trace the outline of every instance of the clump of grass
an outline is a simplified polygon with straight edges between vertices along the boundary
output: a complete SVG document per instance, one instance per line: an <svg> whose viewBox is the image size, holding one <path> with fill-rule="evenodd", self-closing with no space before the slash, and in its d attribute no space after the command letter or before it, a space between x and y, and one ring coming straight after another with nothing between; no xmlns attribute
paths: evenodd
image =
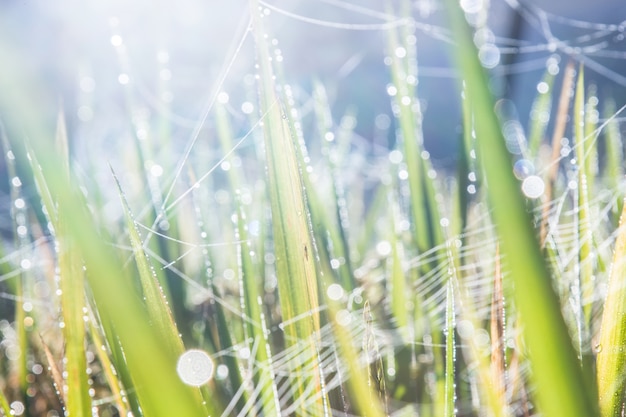
<svg viewBox="0 0 626 417"><path fill-rule="evenodd" d="M156 142L136 140L127 164L107 173L113 193L84 175L81 167L102 165L98 159L74 162L62 114L53 127L34 109L40 87L35 81L16 85L20 55L6 45L13 58L0 74L1 104L18 110L3 119L2 144L11 185L12 242L2 262L3 304L10 304L13 312L0 322L3 355L0 359L0 414L133 416L324 415L525 416L538 412L547 416L620 416L624 406L624 356L623 227L600 215L622 209L621 142L614 104L606 105L607 121L596 124L597 100L587 100L583 67L579 68L575 87L571 65L566 71L552 145L544 143L551 127L546 116L532 119L530 141L520 154L536 171L517 174L496 113L488 81L462 12L454 1L446 2L459 78L458 95L463 111L460 168L454 175L436 171L424 147L413 22L407 1L399 11L388 8L383 28L387 45L396 141L380 155L359 155L367 164L357 165L350 114L334 122L325 86L317 80L310 98L314 111L304 115L304 98L294 93L273 50L262 2L251 1L247 30L255 44L257 109L244 120L231 116L226 92L215 93L205 116L215 123L216 144L206 145L199 138L203 117L181 159L168 152L155 164L158 147L177 149L173 135ZM549 87L536 98L535 112L548 112L554 98L555 72L547 72L543 81ZM605 142L607 169L598 169L598 137ZM564 130L573 133L573 150L560 149ZM365 177L374 178L369 204L363 204ZM561 159L568 151L576 157L567 165ZM146 192L133 195L133 183ZM573 123L565 123L571 107ZM25 186L35 197L26 199Z"/></svg>

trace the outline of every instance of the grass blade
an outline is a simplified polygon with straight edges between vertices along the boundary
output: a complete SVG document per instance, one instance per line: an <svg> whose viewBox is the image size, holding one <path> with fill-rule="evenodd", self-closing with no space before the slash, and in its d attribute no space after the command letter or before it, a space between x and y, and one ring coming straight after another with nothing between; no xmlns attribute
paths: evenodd
<svg viewBox="0 0 626 417"><path fill-rule="evenodd" d="M577 315L579 354L582 355L583 344L588 346L588 327L590 318L594 286L592 281L594 272L591 256L592 248L592 237L590 223L588 180L592 178L589 174L589 164L588 145L589 141L585 136L585 104L584 71L581 64L578 74L574 104L574 140L578 165L578 207L577 211L578 219L578 230L579 246L577 267L579 271L578 284L578 310L575 314Z"/></svg>
<svg viewBox="0 0 626 417"><path fill-rule="evenodd" d="M558 298L552 287L551 278L545 264L528 215L525 210L525 202L513 173L511 161L494 109L487 79L479 59L461 9L455 0L447 0L448 14L456 41L455 56L466 83L468 96L474 110L477 139L485 176L489 181L487 191L501 245L502 254L506 257L511 273L511 284L515 286L513 297L524 324L524 336L530 350L532 368L539 408L546 417L567 416L589 417L598 414L586 385L562 315Z"/></svg>
<svg viewBox="0 0 626 417"><path fill-rule="evenodd" d="M456 415L455 404L456 395L455 392L455 350L455 314L453 281L449 280L446 286L446 333L445 384L444 417L452 417Z"/></svg>
<svg viewBox="0 0 626 417"><path fill-rule="evenodd" d="M152 324L156 328L161 340L172 354L177 355L182 354L184 347L174 321L172 313L167 305L167 301L148 258L143 248L143 244L138 229L123 192L117 176L113 173L123 207L131 244L139 273L139 279L145 300L146 308Z"/></svg>
<svg viewBox="0 0 626 417"><path fill-rule="evenodd" d="M309 217L297 157L296 144L287 119L291 116L282 109L276 94L270 57L262 25L257 2L252 0L250 4L253 21L260 72L259 86L260 92L260 109L262 114L267 114L263 124L267 167L267 178L271 209L279 295L283 321L289 323L284 327L288 346L294 346L299 343L306 344L301 359L291 363L296 380L291 386L294 399L301 400L305 390L313 384L315 393L322 392L322 396L310 406L301 401L296 414L304 416L309 415L322 415L324 411L320 369L317 363L318 353L314 338L320 327L317 273L313 256L315 252L310 230ZM306 372L307 366L314 370L313 374Z"/></svg>
<svg viewBox="0 0 626 417"><path fill-rule="evenodd" d="M626 352L623 348L626 344L626 287L623 279L626 274L626 208L621 216L610 273L599 338L599 342L596 347L597 355L596 363L597 367L597 378L600 412L601 417L616 417L621 416L624 402L624 389L626 385L624 377L626 370Z"/></svg>

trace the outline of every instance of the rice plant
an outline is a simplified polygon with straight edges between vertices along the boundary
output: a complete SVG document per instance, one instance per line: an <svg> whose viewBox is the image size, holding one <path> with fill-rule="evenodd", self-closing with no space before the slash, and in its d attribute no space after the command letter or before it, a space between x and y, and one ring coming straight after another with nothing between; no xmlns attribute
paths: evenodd
<svg viewBox="0 0 626 417"><path fill-rule="evenodd" d="M115 159L105 160L105 150L73 143L64 108L54 108L54 121L42 110L44 85L29 73L22 51L0 37L3 64L0 74L0 136L8 185L9 229L0 259L0 415L52 416L434 416L622 416L625 405L624 386L626 329L623 279L625 254L623 156L620 122L626 104L598 99L582 65L548 56L528 126L523 126L493 94L488 72L495 69L476 35L484 26L486 9L446 0L447 26L434 29L419 23L409 1L388 2L383 12L339 1L329 2L380 22L342 24L298 15L261 0L250 1L230 52L199 118L181 139L163 102L153 114L142 108L130 86L124 92L128 131ZM383 143L364 140L354 131L357 117L349 110L337 118L328 86L320 79L310 80L310 89L289 83L271 18L274 13L300 22L351 31L375 30L385 48L389 94L376 98L389 104L394 119L381 124ZM419 94L419 46L415 34L420 29L444 38L456 73L456 96L450 100L461 110L456 170L439 169L427 150L423 125L428 114ZM253 56L252 77L242 83L244 99L239 112L226 86L236 61L246 54ZM124 69L128 62L122 37L115 32L111 39ZM126 87L133 74L122 73L119 83Z"/></svg>

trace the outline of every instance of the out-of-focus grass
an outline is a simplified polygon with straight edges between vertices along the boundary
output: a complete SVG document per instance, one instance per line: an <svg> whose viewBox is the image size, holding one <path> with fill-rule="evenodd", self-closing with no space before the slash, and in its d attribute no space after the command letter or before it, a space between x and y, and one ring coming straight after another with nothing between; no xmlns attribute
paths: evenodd
<svg viewBox="0 0 626 417"><path fill-rule="evenodd" d="M256 104L245 118L232 107L226 92L215 93L208 114L214 135L201 136L199 126L181 161L175 132L162 118L139 120L133 96L126 95L130 124L142 126L148 139L134 136L130 156L107 174L105 186L84 174L108 163L97 158L76 162L64 123L44 123L35 104L43 87L23 75L17 51L0 72L0 114L8 128L1 138L11 187L12 235L7 239L10 255L2 259L3 303L13 301L11 316L0 321L3 338L0 361L0 414L135 416L351 415L494 416L618 416L623 408L623 230L604 214L621 210L622 144L615 105L599 103L579 68L573 103L574 65L567 65L556 117L549 115L559 79L553 68L545 74L534 107L529 139L518 156L508 152L487 79L460 8L451 0L448 7L460 81L458 97L463 113L458 172L436 171L424 145L414 29L408 0L387 15L402 15L404 24L385 26L391 99L387 96L394 114L394 147L364 151L356 138L352 113L334 121L325 84L316 80L310 93L289 86L268 31L274 30L258 2L251 0L249 29L256 47ZM200 358L190 363L180 359L191 348ZM597 108L606 108L606 123L597 120ZM570 148L561 140L566 131L573 133ZM606 251L616 247L609 272ZM560 162L570 151L576 159ZM551 132L554 144L544 143Z"/></svg>

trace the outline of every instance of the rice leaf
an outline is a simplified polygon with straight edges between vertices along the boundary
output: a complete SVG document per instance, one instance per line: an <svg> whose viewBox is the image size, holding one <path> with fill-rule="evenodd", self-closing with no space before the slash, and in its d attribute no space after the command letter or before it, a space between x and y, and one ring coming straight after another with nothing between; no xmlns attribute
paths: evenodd
<svg viewBox="0 0 626 417"><path fill-rule="evenodd" d="M597 371L597 381L599 397L600 417L617 417L622 415L624 400L626 365L626 352L624 348L626 344L626 286L623 279L626 274L626 205L622 212L610 272L606 299L605 299L598 344L595 348L597 353L596 361Z"/></svg>
<svg viewBox="0 0 626 417"><path fill-rule="evenodd" d="M120 380L117 374L116 369L110 358L99 329L95 323L96 319L92 312L89 322L89 334L95 347L95 352L98 359L102 366L102 370L118 410L121 416L127 416L129 412L127 404L128 399L124 396L123 388Z"/></svg>
<svg viewBox="0 0 626 417"><path fill-rule="evenodd" d="M123 207L131 244L139 273L139 278L143 292L147 311L153 325L161 336L161 340L173 355L179 355L183 353L184 347L170 309L148 258L143 248L143 244L136 224L125 197L118 179L114 172L112 172L115 180Z"/></svg>
<svg viewBox="0 0 626 417"><path fill-rule="evenodd" d="M241 200L238 195L235 202L237 215L236 226L236 238L238 251L240 282L239 288L241 304L246 317L244 334L251 352L255 352L254 362L259 371L255 373L253 377L261 406L259 410L253 409L249 412L258 412L264 415L274 415L280 412L279 400L274 379L274 374L270 355L270 345L262 309L263 289L263 280L258 280L258 268L251 255L253 244L250 240L247 225L248 221ZM221 104L216 107L218 132L223 152L228 152L233 148L232 131L227 115L226 110ZM238 170L230 169L228 173L230 189L237 191L241 189L240 176ZM253 396L252 403L257 401ZM259 345L256 349L252 349L255 345ZM247 394L243 394L244 401Z"/></svg>
<svg viewBox="0 0 626 417"><path fill-rule="evenodd" d="M65 404L67 400L67 395L64 389L64 385L65 385L62 372L59 368L57 364L53 354L48 346L41 337L41 342L45 357L48 363L48 368L51 374L53 385L55 386L57 394L61 403Z"/></svg>
<svg viewBox="0 0 626 417"><path fill-rule="evenodd" d="M321 386L321 370L318 363L318 349L315 339L320 327L317 272L315 264L313 243L310 230L309 217L297 155L296 144L287 119L291 117L279 103L274 84L273 71L257 1L250 2L257 52L257 60L260 68L259 95L261 113L266 115L263 126L267 168L267 183L270 199L279 296L283 321L287 323L283 326L288 346L304 345L301 358L291 363L295 380L291 387L293 399L298 401L297 415L320 415L324 413L325 394ZM311 386L316 393L321 393L312 404L305 405L303 395Z"/></svg>
<svg viewBox="0 0 626 417"><path fill-rule="evenodd" d="M402 144L404 157L407 166L411 205L411 211L416 243L419 250L423 252L442 243L442 239L438 232L439 219L436 211L433 211L435 201L432 180L426 175L430 170L428 166L427 155L423 149L422 116L419 102L415 94L417 75L413 62L405 57L413 53L414 46L410 46L399 41L396 29L390 29L388 33L388 47L391 58L391 73L392 85L395 90L393 101L394 114L398 122L400 135L399 140ZM405 51L398 55L397 50Z"/></svg>
<svg viewBox="0 0 626 417"><path fill-rule="evenodd" d="M456 415L456 409L455 402L456 398L455 389L455 364L456 360L455 349L455 315L454 294L453 281L449 280L446 286L446 335L445 384L444 417L452 417Z"/></svg>
<svg viewBox="0 0 626 417"><path fill-rule="evenodd" d="M578 261L577 267L579 271L577 302L579 311L575 312L577 316L579 352L582 356L583 344L588 345L588 328L590 317L594 287L593 283L594 275L592 259L592 238L590 220L588 181L590 179L588 158L589 142L585 136L585 101L584 72L582 64L579 69L576 87L576 93L574 101L574 140L578 165L578 207L577 211L578 221L578 236L579 240Z"/></svg>
<svg viewBox="0 0 626 417"><path fill-rule="evenodd" d="M0 391L0 409L4 414L7 417L12 415L13 413L5 396L1 389Z"/></svg>
<svg viewBox="0 0 626 417"><path fill-rule="evenodd" d="M454 54L466 84L468 96L474 110L477 139L485 176L488 181L487 191L503 254L506 258L511 272L511 284L515 287L513 298L523 321L524 338L529 348L534 381L539 409L546 417L561 416L593 416L598 414L584 379L562 315L558 298L552 287L550 274L544 263L539 244L531 227L531 220L525 209L525 202L513 173L511 161L494 109L485 72L478 58L477 52L461 9L455 0L447 0L447 10L456 42Z"/></svg>
<svg viewBox="0 0 626 417"><path fill-rule="evenodd" d="M67 376L64 380L63 390L66 399L65 404L67 416L83 416L91 413L91 400L89 393L86 353L85 308L85 284L82 260L76 246L77 242L73 241L68 233L66 224L72 220L66 216L72 211L60 205L58 209L59 213L58 226L55 237L58 244L59 280L59 287L61 291L61 306L63 322L63 332L65 344L64 371ZM61 155L64 170L63 174L69 180L70 172L69 148L63 113L60 112L57 126L56 145Z"/></svg>

